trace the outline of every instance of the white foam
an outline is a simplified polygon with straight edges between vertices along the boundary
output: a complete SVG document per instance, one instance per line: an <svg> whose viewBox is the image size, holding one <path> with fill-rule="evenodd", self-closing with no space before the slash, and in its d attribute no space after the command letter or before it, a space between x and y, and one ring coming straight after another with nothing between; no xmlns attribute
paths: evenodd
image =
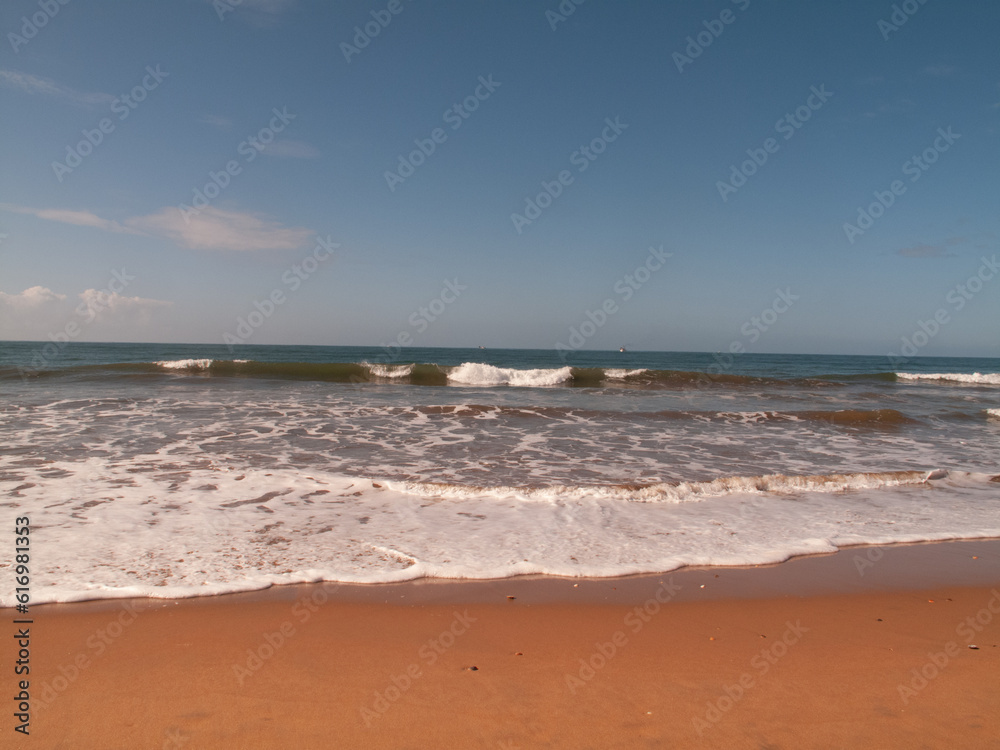
<svg viewBox="0 0 1000 750"><path fill-rule="evenodd" d="M787 421L802 421L799 417L793 414L787 414L775 412L758 411L760 412L717 412L716 418L724 419L744 424L756 424L772 420L779 419Z"/></svg>
<svg viewBox="0 0 1000 750"><path fill-rule="evenodd" d="M569 366L556 369L530 369L502 368L487 364L467 362L451 370L447 376L449 381L469 385L493 386L498 385L527 386L546 386L557 385L572 379L572 370Z"/></svg>
<svg viewBox="0 0 1000 750"><path fill-rule="evenodd" d="M609 379L618 380L622 380L642 374L649 370L642 368L640 369L634 369L630 370L626 369L609 369L605 370L605 377Z"/></svg>
<svg viewBox="0 0 1000 750"><path fill-rule="evenodd" d="M395 379L402 378L409 376L413 369L414 365L389 365L383 364L362 362L372 375L378 377Z"/></svg>
<svg viewBox="0 0 1000 750"><path fill-rule="evenodd" d="M992 417L1000 418L1000 407L995 409L987 409L987 414Z"/></svg>
<svg viewBox="0 0 1000 750"><path fill-rule="evenodd" d="M182 360L174 360L158 361L154 363L162 368L169 369L194 370L207 369L213 364L213 359L184 359Z"/></svg>
<svg viewBox="0 0 1000 750"><path fill-rule="evenodd" d="M964 388L929 385L932 397L906 402L906 412L919 417L953 410L979 419L943 419L932 426L873 431L818 427L811 422L757 421L758 415L852 404L830 400L843 390L793 392L728 401L729 392L709 396L613 389L496 389L483 398L484 388L362 389L291 382L281 385L164 389L161 382L89 380L81 391L37 382L23 403L0 397L0 490L10 515L32 518L32 603L132 596L176 597L216 594L305 581L379 582L423 577L497 578L526 573L603 576L666 571L684 565L761 564L847 545L1000 536L1000 484L953 468L996 473L998 402ZM700 419L649 419L642 412L692 410ZM864 408L897 407L904 385L880 402L862 398ZM12 603L13 588L0 589L0 606ZM0 579L9 576L11 561L0 556ZM993 402L988 424L982 413Z"/></svg>
<svg viewBox="0 0 1000 750"><path fill-rule="evenodd" d="M549 502L580 500L597 497L629 502L670 503L675 504L736 495L784 495L805 492L830 493L921 484L927 481L947 477L948 472L934 471L921 471L817 475L803 476L770 475L750 477L727 477L705 482L658 483L640 487L618 486L583 486L559 485L540 488L525 488L500 486L483 487L414 482L386 482L389 488L402 493L426 497L459 498L479 497L512 498L522 501Z"/></svg>
<svg viewBox="0 0 1000 750"><path fill-rule="evenodd" d="M714 488L694 493L696 502L634 502L622 489L572 487L547 491L546 502L524 502L522 497L466 488L466 492L438 493L337 474L275 468L250 470L225 464L186 470L187 478L178 476L175 455L150 456L147 465L115 464L94 456L81 461L54 461L31 473L31 485L18 489L16 514L32 517L32 603L140 596L167 598L219 594L308 581L385 582L425 577L486 579L533 573L566 576L612 576L667 571L686 565L746 565L778 562L794 555L833 551L843 545L1000 536L996 507L999 487L982 476L951 471L939 481L927 482L899 477L900 486L855 474L819 486L813 479L785 477L768 489L766 478L722 480ZM0 607L14 604L12 591L0 591Z"/></svg>
<svg viewBox="0 0 1000 750"><path fill-rule="evenodd" d="M904 380L937 380L977 384L1000 385L1000 373L963 373L896 373L897 377Z"/></svg>

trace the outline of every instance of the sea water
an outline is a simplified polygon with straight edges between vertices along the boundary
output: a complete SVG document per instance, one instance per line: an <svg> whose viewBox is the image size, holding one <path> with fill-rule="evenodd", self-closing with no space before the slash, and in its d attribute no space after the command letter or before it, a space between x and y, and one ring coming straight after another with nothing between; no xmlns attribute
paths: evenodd
<svg viewBox="0 0 1000 750"><path fill-rule="evenodd" d="M768 563L851 545L1000 536L1000 359L917 358L896 365L884 357L575 351L565 359L552 350L517 350L248 346L109 344L0 342L0 518L11 531L18 516L31 518L32 603L130 596L179 597L225 593L305 581L381 582L420 578L499 578L522 574L605 576L668 571L682 566ZM13 606L13 591L0 591L0 605Z"/></svg>

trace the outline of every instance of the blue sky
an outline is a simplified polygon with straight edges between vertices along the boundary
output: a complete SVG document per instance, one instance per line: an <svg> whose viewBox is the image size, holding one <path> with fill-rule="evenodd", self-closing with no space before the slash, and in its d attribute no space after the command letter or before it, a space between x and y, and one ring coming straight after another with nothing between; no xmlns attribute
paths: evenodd
<svg viewBox="0 0 1000 750"><path fill-rule="evenodd" d="M583 348L718 351L740 341L749 351L886 354L917 334L919 354L1000 356L1000 276L989 263L1000 250L998 184L1000 95L999 6L991 2L617 2L312 2L291 0L103 2L9 0L0 12L0 234L0 338L222 343L227 334L253 343L380 345L400 338L419 346L553 347L577 329ZM654 247L672 255L641 272ZM924 327L943 309L946 322ZM614 313L597 313L610 298Z"/></svg>

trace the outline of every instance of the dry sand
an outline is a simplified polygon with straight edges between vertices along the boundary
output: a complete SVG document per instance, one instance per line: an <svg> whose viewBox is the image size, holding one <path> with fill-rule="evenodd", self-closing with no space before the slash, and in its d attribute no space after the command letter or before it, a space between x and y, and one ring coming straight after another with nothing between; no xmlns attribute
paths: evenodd
<svg viewBox="0 0 1000 750"><path fill-rule="evenodd" d="M849 549L772 566L677 571L672 574L603 580L535 579L477 582L432 581L373 586L295 585L252 594L177 601L137 600L33 606L30 739L5 729L4 747L63 748L628 748L701 747L752 748L1000 748L1000 540Z"/></svg>

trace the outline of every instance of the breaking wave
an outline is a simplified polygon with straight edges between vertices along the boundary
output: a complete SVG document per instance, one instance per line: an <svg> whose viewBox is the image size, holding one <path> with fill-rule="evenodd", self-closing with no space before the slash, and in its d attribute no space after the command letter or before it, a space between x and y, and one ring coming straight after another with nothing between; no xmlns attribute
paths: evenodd
<svg viewBox="0 0 1000 750"><path fill-rule="evenodd" d="M569 367L554 369L526 369L504 368L482 363L465 363L447 372L448 381L469 385L554 386L570 381L573 377L573 368Z"/></svg>
<svg viewBox="0 0 1000 750"><path fill-rule="evenodd" d="M775 495L811 492L829 493L922 484L949 477L946 470L902 471L807 475L801 476L780 474L725 477L707 481L642 484L625 484L594 486L559 485L535 488L527 487L487 486L423 482L386 482L388 488L402 493L427 497L458 499L488 496L499 499L512 498L523 501L551 502L597 498L646 503L675 503L694 502L711 497L720 497L737 494L766 494Z"/></svg>
<svg viewBox="0 0 1000 750"><path fill-rule="evenodd" d="M564 420L595 419L634 421L702 421L749 424L769 422L816 422L842 426L860 426L887 427L920 423L897 410L888 408L869 410L812 410L783 412L773 411L738 412L690 411L671 410L650 412L622 412L559 406L509 406L466 403L449 405L424 405L408 407L406 412L431 416L450 416L458 418L491 418L502 417Z"/></svg>
<svg viewBox="0 0 1000 750"><path fill-rule="evenodd" d="M944 381L973 384L990 385L1000 385L1000 373L977 373L896 373L897 377L902 380L913 380L917 381L921 380Z"/></svg>
<svg viewBox="0 0 1000 750"><path fill-rule="evenodd" d="M727 372L713 373L699 371L586 367L569 366L526 369L500 366L479 362L465 362L454 367L428 363L312 362L278 362L251 360L177 359L157 361L75 366L25 371L10 367L0 367L0 378L75 377L136 377L168 374L179 376L262 378L357 383L397 383L440 386L595 387L679 389L715 387L805 387L823 388L865 381L875 383L918 381L981 385L1000 385L1000 373L907 373L829 374L806 377L753 376Z"/></svg>

